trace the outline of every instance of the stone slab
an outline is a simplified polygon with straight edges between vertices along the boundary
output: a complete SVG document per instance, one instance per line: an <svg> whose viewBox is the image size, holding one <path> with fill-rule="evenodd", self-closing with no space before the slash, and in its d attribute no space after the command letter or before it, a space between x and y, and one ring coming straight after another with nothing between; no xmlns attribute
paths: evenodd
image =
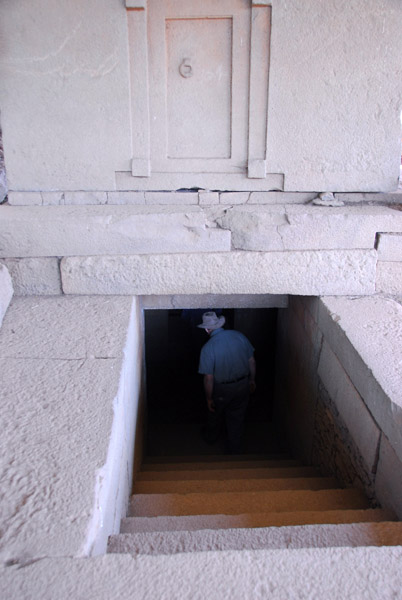
<svg viewBox="0 0 402 600"><path fill-rule="evenodd" d="M326 341L323 341L318 368L318 374L357 446L370 472L374 472L377 462L377 453L380 436L380 431L370 414L368 409Z"/></svg>
<svg viewBox="0 0 402 600"><path fill-rule="evenodd" d="M40 192L25 192L9 190L8 193L8 203L12 206L29 206L42 205L42 197Z"/></svg>
<svg viewBox="0 0 402 600"><path fill-rule="evenodd" d="M85 191L75 191L71 192L69 191L64 193L64 203L67 205L102 205L106 204L107 200L107 193L102 191L95 192Z"/></svg>
<svg viewBox="0 0 402 600"><path fill-rule="evenodd" d="M198 206L181 207L163 206L154 207L142 206L60 206L32 207L11 207L3 206L1 210L0 231L0 257L32 257L55 256L150 253L161 252L213 252L230 250L230 232L206 227L206 217Z"/></svg>
<svg viewBox="0 0 402 600"><path fill-rule="evenodd" d="M177 531L189 531L242 528L279 527L289 526L323 524L355 523L359 522L366 523L371 522L396 521L395 513L391 510L378 509L330 510L325 511L321 510L307 510L292 512L249 513L234 515L222 514L208 515L172 516L142 517L129 517L122 520L120 533L127 533Z"/></svg>
<svg viewBox="0 0 402 600"><path fill-rule="evenodd" d="M130 462L119 445L111 442L115 429L122 440L125 436L116 425L116 415L123 411L120 384L126 338L131 308L131 299L117 298L114 310L110 299L95 299L37 298L17 298L11 307L0 336L0 370L2 374L2 409L1 470L2 486L0 526L3 534L0 544L2 561L27 560L43 556L84 555L90 553L98 534L111 517L104 510L111 506L113 515L122 513L117 505L118 483L113 490L111 502L108 493L111 477L119 478L120 460ZM105 512L99 521L98 510ZM114 462L112 467L108 462L111 455Z"/></svg>
<svg viewBox="0 0 402 600"><path fill-rule="evenodd" d="M383 506L393 510L398 517L402 520L402 461L399 459L385 435L382 435L379 456L379 460L375 483L375 489L377 497Z"/></svg>
<svg viewBox="0 0 402 600"><path fill-rule="evenodd" d="M380 261L377 263L376 284L376 290L378 293L387 294L398 296L402 296L402 262L388 262Z"/></svg>
<svg viewBox="0 0 402 600"><path fill-rule="evenodd" d="M274 191L272 192L252 192L249 197L248 204L279 204L283 205L294 204L305 204L311 201L317 196L317 192L307 192L303 193L295 192L284 192Z"/></svg>
<svg viewBox="0 0 402 600"><path fill-rule="evenodd" d="M378 237L378 246L377 244L378 257L380 261L393 262L402 262L402 234L395 233L393 234L385 233L381 233Z"/></svg>
<svg viewBox="0 0 402 600"><path fill-rule="evenodd" d="M0 590L3 597L18 600L37 598L44 600L61 600L95 598L101 600L142 598L196 600L207 598L225 600L242 600L246 598L278 600L289 598L300 600L307 598L352 598L356 600L394 600L399 597L402 584L400 564L402 557L402 548L397 547L382 547L229 551L134 557L127 555L109 555L87 559L59 558L45 558L30 564L22 559L13 565L1 567Z"/></svg>
<svg viewBox="0 0 402 600"><path fill-rule="evenodd" d="M217 220L220 226L231 231L233 247L237 249L260 251L332 249L374 248L377 231L402 231L402 212L383 206L320 207L311 205L267 206L252 207L248 205L233 207Z"/></svg>
<svg viewBox="0 0 402 600"><path fill-rule="evenodd" d="M59 264L58 258L33 258L19 259L11 258L9 259L0 259L0 263L4 264L9 270L13 283L15 295L61 295L61 282Z"/></svg>
<svg viewBox="0 0 402 600"><path fill-rule="evenodd" d="M121 358L123 350L122 341L125 337L127 328L127 317L131 304L131 298L125 297L114 298L53 296L42 298L22 297L14 298L12 312L4 322L1 333L0 346L0 359L27 359L74 360Z"/></svg>
<svg viewBox="0 0 402 600"><path fill-rule="evenodd" d="M108 552L115 553L127 553L135 555L142 555L175 554L181 552L206 552L204 551L282 549L345 547L380 546L398 546L402 544L402 523L392 522L383 523L361 523L332 525L328 524L247 529L203 530L192 532L183 531L123 534L111 536L108 545Z"/></svg>
<svg viewBox="0 0 402 600"><path fill-rule="evenodd" d="M135 192L129 191L125 192L119 191L111 191L107 193L107 204L145 204L145 196L144 192Z"/></svg>
<svg viewBox="0 0 402 600"><path fill-rule="evenodd" d="M224 308L286 308L288 305L288 295L264 294L253 295L243 294L220 295L216 294L205 294L196 296L188 295L178 295L168 296L164 295L152 296L141 296L141 304L144 309L163 309L186 308L202 308L216 306Z"/></svg>
<svg viewBox="0 0 402 600"><path fill-rule="evenodd" d="M171 205L175 206L186 205L194 205L198 204L198 192L156 192L146 191L145 194L145 200L146 204L153 205Z"/></svg>
<svg viewBox="0 0 402 600"><path fill-rule="evenodd" d="M76 257L64 258L61 263L62 282L64 294L129 294L133 295L230 294L283 294L322 295L371 294L374 290L376 251L351 250L353 251L289 252L256 253L250 252L211 253L204 256L200 254L168 254L91 257L84 258Z"/></svg>
<svg viewBox="0 0 402 600"><path fill-rule="evenodd" d="M379 296L360 298L322 298L319 313L319 326L332 350L337 357L365 403L378 426L386 435L398 457L402 462L402 373L401 362L402 324L402 306L392 299Z"/></svg>
<svg viewBox="0 0 402 600"><path fill-rule="evenodd" d="M12 280L8 270L6 266L0 263L0 328L1 326L8 307L11 301L14 292L13 287Z"/></svg>

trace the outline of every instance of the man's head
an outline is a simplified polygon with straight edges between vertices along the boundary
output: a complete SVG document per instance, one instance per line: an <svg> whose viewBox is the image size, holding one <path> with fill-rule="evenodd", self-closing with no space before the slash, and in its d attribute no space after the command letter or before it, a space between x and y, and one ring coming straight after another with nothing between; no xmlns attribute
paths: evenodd
<svg viewBox="0 0 402 600"><path fill-rule="evenodd" d="M215 312L210 311L203 314L202 318L203 320L202 324L199 324L197 327L205 329L208 333L216 329L223 327L225 320L224 315L218 318Z"/></svg>

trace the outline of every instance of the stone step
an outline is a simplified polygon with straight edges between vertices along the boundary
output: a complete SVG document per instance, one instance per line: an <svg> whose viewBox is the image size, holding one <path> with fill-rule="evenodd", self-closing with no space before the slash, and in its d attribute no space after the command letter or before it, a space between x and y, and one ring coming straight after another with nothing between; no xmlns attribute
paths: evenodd
<svg viewBox="0 0 402 600"><path fill-rule="evenodd" d="M272 453L268 454L240 454L236 455L208 454L197 455L155 456L147 456L142 465L149 464L182 463L219 462L225 461L226 462L258 461L265 460L288 460L292 458L288 453Z"/></svg>
<svg viewBox="0 0 402 600"><path fill-rule="evenodd" d="M132 497L130 503L130 516L151 516L170 515L174 516L210 514L237 514L255 512L284 512L306 510L327 510L368 508L368 502L361 491L354 489L337 489L333 490L296 490L274 491L207 493L172 494L138 494Z"/></svg>
<svg viewBox="0 0 402 600"><path fill-rule="evenodd" d="M402 544L402 522L381 522L379 523L359 523L328 525L313 525L276 527L249 529L232 529L220 530L208 529L193 531L154 532L114 535L109 538L108 553L128 553L133 555L144 554L150 555L213 551L240 550L283 549L373 546L397 546Z"/></svg>
<svg viewBox="0 0 402 600"><path fill-rule="evenodd" d="M230 469L226 468L220 469L190 470L174 471L169 470L153 471L142 471L136 474L136 481L163 481L186 480L211 480L234 479L261 479L274 478L276 479L298 477L317 477L319 474L316 468L312 467L277 467L263 468L238 468Z"/></svg>
<svg viewBox="0 0 402 600"><path fill-rule="evenodd" d="M395 521L396 517L391 511L380 509L356 509L350 510L305 511L266 513L249 513L234 515L217 514L213 515L170 516L148 517L129 517L122 520L121 525L121 533L132 533L158 531L193 531L203 529L221 529L244 528L275 527L310 524L330 524L368 522Z"/></svg>
<svg viewBox="0 0 402 600"><path fill-rule="evenodd" d="M286 459L280 460L276 459L254 460L247 459L243 460L234 460L232 461L223 459L209 462L204 460L197 462L183 462L149 463L143 464L141 468L141 472L152 471L163 471L170 470L174 471L189 470L189 464L191 464L191 470L205 470L247 468L270 468L293 467L303 466L300 461L292 459Z"/></svg>
<svg viewBox="0 0 402 600"><path fill-rule="evenodd" d="M339 485L335 478L318 477L304 478L287 478L277 479L273 478L263 479L239 479L207 480L161 481L140 481L136 483L133 488L133 493L138 494L187 493L218 492L264 491L269 491L306 489L315 490L337 488Z"/></svg>

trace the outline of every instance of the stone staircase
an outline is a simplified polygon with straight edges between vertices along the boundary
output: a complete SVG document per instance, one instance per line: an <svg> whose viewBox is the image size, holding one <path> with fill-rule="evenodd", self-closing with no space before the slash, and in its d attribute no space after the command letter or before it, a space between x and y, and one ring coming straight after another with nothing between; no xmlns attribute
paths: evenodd
<svg viewBox="0 0 402 600"><path fill-rule="evenodd" d="M368 501L360 490L339 488L335 479L319 476L315 468L302 466L298 461L287 458L244 455L235 457L210 456L194 457L168 457L148 459L137 476L130 504L129 517L122 520L120 534L109 537L108 553L119 553L156 555L218 550L249 550L295 548L322 548L340 546L392 546L402 544L402 526L390 511L370 507Z"/></svg>

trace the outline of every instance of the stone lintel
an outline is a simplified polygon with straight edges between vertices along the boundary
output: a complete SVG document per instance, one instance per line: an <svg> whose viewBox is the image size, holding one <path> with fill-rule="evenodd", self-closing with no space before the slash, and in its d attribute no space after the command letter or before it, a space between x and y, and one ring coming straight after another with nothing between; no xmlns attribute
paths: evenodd
<svg viewBox="0 0 402 600"><path fill-rule="evenodd" d="M355 250L351 251L251 252L236 252L199 254L169 254L77 257L63 258L61 265L63 291L67 294L126 294L139 295L244 294L357 295L372 294L374 290L376 251Z"/></svg>

